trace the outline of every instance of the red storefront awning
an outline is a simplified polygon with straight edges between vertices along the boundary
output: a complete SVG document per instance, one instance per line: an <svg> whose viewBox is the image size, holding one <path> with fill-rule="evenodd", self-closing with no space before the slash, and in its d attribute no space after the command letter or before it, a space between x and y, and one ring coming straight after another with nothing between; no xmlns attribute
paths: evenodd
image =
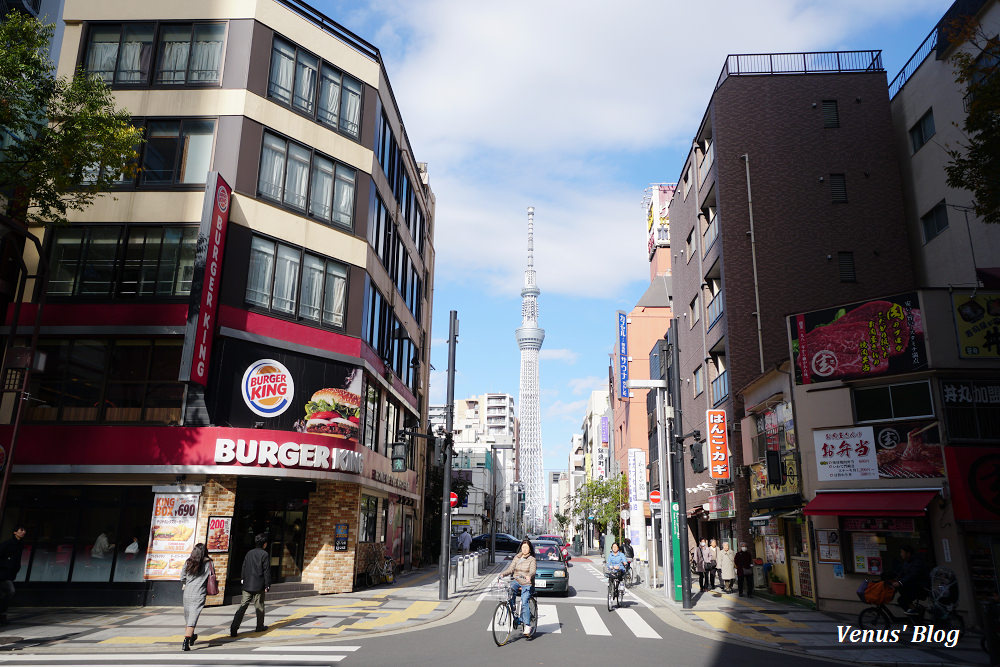
<svg viewBox="0 0 1000 667"><path fill-rule="evenodd" d="M865 516L878 517L924 517L927 506L939 492L930 490L928 491L914 491L838 492L820 493L802 509L805 515Z"/></svg>

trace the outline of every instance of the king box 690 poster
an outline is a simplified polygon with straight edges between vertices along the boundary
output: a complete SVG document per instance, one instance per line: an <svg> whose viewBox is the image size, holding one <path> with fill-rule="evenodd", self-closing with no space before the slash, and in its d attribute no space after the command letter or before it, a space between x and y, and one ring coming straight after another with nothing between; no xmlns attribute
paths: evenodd
<svg viewBox="0 0 1000 667"><path fill-rule="evenodd" d="M909 293L796 315L789 317L792 353L795 364L796 383L801 384L892 375L919 370L928 366L922 317L917 293Z"/></svg>

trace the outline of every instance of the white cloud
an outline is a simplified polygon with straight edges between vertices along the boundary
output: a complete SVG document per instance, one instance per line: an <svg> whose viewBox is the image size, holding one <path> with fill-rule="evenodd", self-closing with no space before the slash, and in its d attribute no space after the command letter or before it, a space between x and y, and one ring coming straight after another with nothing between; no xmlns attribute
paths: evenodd
<svg viewBox="0 0 1000 667"><path fill-rule="evenodd" d="M545 361L561 361L569 364L573 364L577 361L579 354L572 350L564 348L560 349L542 349L539 353L539 359Z"/></svg>
<svg viewBox="0 0 1000 667"><path fill-rule="evenodd" d="M429 379L430 384L428 393L430 405L443 405L447 403L447 371L431 371Z"/></svg>
<svg viewBox="0 0 1000 667"><path fill-rule="evenodd" d="M675 180L682 166L673 156L684 152L699 123L727 54L866 48L849 40L860 29L925 12L931 21L947 8L948 0L845 0L835 3L777 0L676 3L623 0L617 3L519 0L500 3L469 2L462 0L382 0L364 18L372 21L417 160L429 162L431 183L437 198L436 225L437 281L463 281L492 294L516 294L521 284L525 260L526 206L536 205L536 257L543 315L545 294L611 298L631 283L647 279L644 217L638 203L647 182Z"/></svg>
<svg viewBox="0 0 1000 667"><path fill-rule="evenodd" d="M587 404L587 399L568 402L557 400L544 408L544 416L548 418L557 419L582 420Z"/></svg>
<svg viewBox="0 0 1000 667"><path fill-rule="evenodd" d="M575 378L568 381L568 385L574 395L589 394L593 391L604 389L607 387L607 377L591 376L580 378Z"/></svg>

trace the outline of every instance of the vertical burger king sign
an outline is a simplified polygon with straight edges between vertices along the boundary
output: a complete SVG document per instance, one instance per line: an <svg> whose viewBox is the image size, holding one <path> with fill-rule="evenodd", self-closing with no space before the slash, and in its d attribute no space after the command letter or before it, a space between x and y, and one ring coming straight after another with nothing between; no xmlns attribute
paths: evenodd
<svg viewBox="0 0 1000 667"><path fill-rule="evenodd" d="M210 360L221 281L221 273L231 199L232 189L217 172L210 172L208 176L202 218L198 236L187 324L185 334L179 379L207 386Z"/></svg>

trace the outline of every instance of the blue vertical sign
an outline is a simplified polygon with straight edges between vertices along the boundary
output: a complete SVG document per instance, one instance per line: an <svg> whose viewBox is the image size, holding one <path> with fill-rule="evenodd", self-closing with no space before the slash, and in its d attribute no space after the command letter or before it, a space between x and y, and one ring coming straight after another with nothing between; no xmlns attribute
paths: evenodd
<svg viewBox="0 0 1000 667"><path fill-rule="evenodd" d="M619 380L619 397L626 400L629 396L629 391L627 386L629 369L628 364L627 321L626 313L618 310L618 336Z"/></svg>

